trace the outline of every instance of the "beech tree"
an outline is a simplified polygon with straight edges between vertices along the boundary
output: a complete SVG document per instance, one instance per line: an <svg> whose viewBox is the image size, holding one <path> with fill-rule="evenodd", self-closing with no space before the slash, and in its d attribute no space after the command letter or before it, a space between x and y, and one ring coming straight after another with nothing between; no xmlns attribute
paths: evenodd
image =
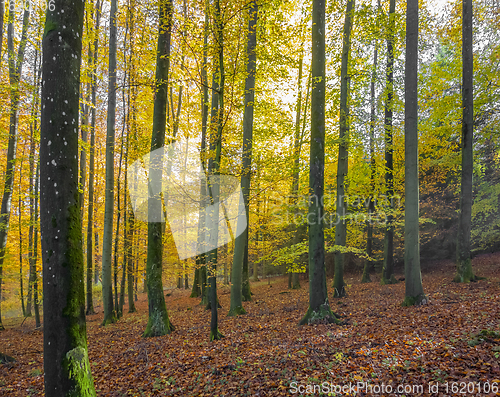
<svg viewBox="0 0 500 397"><path fill-rule="evenodd" d="M206 222L210 241L218 242L219 226L220 180L219 181L221 154L224 107L224 57L223 26L222 15L220 5L220 0L215 0L214 21L215 28L214 33L215 44L214 61L216 69L213 75L212 92L212 110L210 130L210 157L208 163L208 195L210 206L207 207ZM208 252L207 257L207 267L209 291L208 292L208 303L207 307L211 310L210 333L210 341L222 339L223 335L218 328L218 307L216 273L218 256L218 249L217 247Z"/></svg>
<svg viewBox="0 0 500 397"><path fill-rule="evenodd" d="M324 166L325 120L325 0L313 0L312 17L312 65L311 120L310 161L309 186L309 209L307 218L309 222L309 308L300 322L301 325L317 321L338 322L336 315L331 311L328 298L326 278L324 228L323 222Z"/></svg>
<svg viewBox="0 0 500 397"><path fill-rule="evenodd" d="M86 259L87 269L87 304L86 315L94 314L92 290L93 278L93 234L94 212L94 185L95 163L95 135L96 115L97 93L97 67L98 35L102 1L98 0L95 6L95 16L94 39L92 49L92 56L90 58L92 62L91 85L91 90L90 129L89 170L88 195L88 211L87 234L87 255ZM98 283L98 274L97 269L94 270L95 278L94 284ZM97 253L97 237L95 240L95 250Z"/></svg>
<svg viewBox="0 0 500 397"><path fill-rule="evenodd" d="M7 237L9 226L14 177L17 142L18 111L20 95L19 91L19 87L24 60L24 56L27 40L27 32L29 24L30 11L29 0L26 0L24 8L23 19L23 25L20 44L16 55L14 49L14 10L9 10L8 37L8 41L10 97L9 134L6 161L6 167L3 192L0 211L0 330L4 329L1 318L2 282L3 265L6 252ZM3 18L1 22L3 31Z"/></svg>
<svg viewBox="0 0 500 397"><path fill-rule="evenodd" d="M46 396L96 396L88 358L85 315L84 272L78 186L78 134L80 71L84 7L84 1L72 0L55 0L53 9L47 8L43 43L41 111L40 176L40 218L42 239L44 332L44 372L45 392Z"/></svg>
<svg viewBox="0 0 500 397"><path fill-rule="evenodd" d="M251 168L252 162L252 141L255 88L256 54L255 55L256 39L256 30L258 15L258 7L256 1L252 0L248 6L249 21L248 26L247 53L247 76L245 82L244 105L243 128L242 167L241 186L245 210L245 216L244 223L246 224L245 231L235 239L231 279L232 283L231 288L231 306L229 311L229 315L236 315L245 313L242 303L242 275L245 252L248 248L249 193L250 189ZM244 219L238 218L238 223Z"/></svg>
<svg viewBox="0 0 500 397"><path fill-rule="evenodd" d="M382 284L396 283L397 281L394 276L394 260L393 256L394 246L394 231L392 210L394 209L394 198L393 173L394 169L393 162L393 130L394 76L394 61L395 21L395 14L396 0L390 0L389 11L389 22L387 38L387 55L386 78L386 94L384 128L385 132L384 136L385 146L385 173L386 195L388 197L390 204L389 212L387 216L387 224L385 229L384 246L384 256L382 280Z"/></svg>
<svg viewBox="0 0 500 397"><path fill-rule="evenodd" d="M346 10L344 27L340 82L341 86L340 91L340 105L339 152L338 157L337 180L336 215L335 240L335 245L340 246L345 246L347 237L346 200L346 180L348 173L349 131L349 96L350 78L348 70L351 42L351 34L353 19L355 0L348 0ZM344 280L343 279L345 254L336 251L335 256L334 297L341 297L345 296Z"/></svg>
<svg viewBox="0 0 500 397"><path fill-rule="evenodd" d="M405 76L405 237L404 242L405 251L404 255L405 265L405 299L403 304L408 306L426 303L426 298L424 294L422 283L420 265L419 218L419 189L418 166L418 95L417 91L418 81L418 0L408 0L406 15L406 53Z"/></svg>
<svg viewBox="0 0 500 397"><path fill-rule="evenodd" d="M117 0L111 0L110 17L109 58L108 77L107 129L106 142L106 175L105 198L105 207L103 241L102 266L102 290L104 313L103 325L117 321L113 299L113 293L111 272L113 216L114 210L114 152L115 130L116 96L116 66L117 32L116 20L117 8Z"/></svg>
<svg viewBox="0 0 500 397"><path fill-rule="evenodd" d="M153 121L153 128L151 140L151 156L149 172L149 180L159 184L162 179L163 154L162 149L165 143L168 82L170 59L170 46L173 5L171 0L160 0L159 7L159 27L156 63L154 108ZM164 335L170 333L174 328L169 319L163 293L162 273L163 247L163 226L161 222L154 222L148 221L148 241L146 279L148 296L148 305L149 313L147 326L143 336L147 337ZM162 204L161 191L155 193L148 196L148 214L150 218L162 212Z"/></svg>
<svg viewBox="0 0 500 397"><path fill-rule="evenodd" d="M462 157L461 162L462 168L461 179L460 211L457 244L457 254L456 258L457 272L454 281L459 282L466 282L473 281L475 278L472 268L471 257L471 223L472 201L473 185L472 181L473 173L473 140L474 118L473 77L473 9L472 0L462 0L462 7L462 123L461 151Z"/></svg>

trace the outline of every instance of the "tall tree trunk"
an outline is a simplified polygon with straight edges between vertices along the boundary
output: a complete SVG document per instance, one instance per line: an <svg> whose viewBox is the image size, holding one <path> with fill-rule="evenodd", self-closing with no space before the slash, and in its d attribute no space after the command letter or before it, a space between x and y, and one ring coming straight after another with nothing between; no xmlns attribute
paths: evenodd
<svg viewBox="0 0 500 397"><path fill-rule="evenodd" d="M214 17L216 50L214 56L214 64L217 65L214 75L214 82L215 90L212 94L212 108L213 106L214 98L218 100L218 107L215 113L215 117L211 118L210 150L211 154L208 164L208 173L209 181L208 190L210 201L206 217L210 241L218 241L220 182L218 178L220 174L220 167L223 123L224 109L224 80L225 74L224 69L223 44L223 20L219 0L215 0L215 13ZM223 337L218 328L218 307L216 274L218 248L214 248L207 254L209 293L209 300L211 312L210 331L210 341L221 339Z"/></svg>
<svg viewBox="0 0 500 397"><path fill-rule="evenodd" d="M128 188L129 184L128 177L128 161L129 157L131 132L130 125L130 111L133 115L132 120L133 125L132 128L135 129L135 104L131 105L132 75L135 79L133 62L134 46L134 15L133 8L136 2L130 1L128 7L127 21L130 26L129 41L129 52L128 67L131 70L127 74L128 83L127 104L128 113L127 114L127 132L125 158L125 176L124 187L125 199L124 197L125 225L124 252L124 275L126 271L127 280L128 302L128 312L132 313L136 311L134 301L134 272L133 249L134 227L134 216L132 207L130 201L127 202ZM124 53L124 59L126 65L127 60ZM124 302L120 301L122 307Z"/></svg>
<svg viewBox="0 0 500 397"><path fill-rule="evenodd" d="M19 190L18 201L19 215L18 219L19 231L19 259L20 271L19 275L20 287L20 297L23 317L26 317L26 311L24 298L23 277L23 248L22 219L23 205L22 207L23 200L21 199L22 173L22 165L23 161L21 161L19 173ZM31 193L32 186L31 165L31 156L30 159L30 195L30 227L29 231L31 232L32 223L32 218L31 214L32 210L31 203L32 198ZM28 259L31 255L32 243L32 233L29 233L29 238Z"/></svg>
<svg viewBox="0 0 500 397"><path fill-rule="evenodd" d="M393 79L394 55L395 25L395 16L396 0L390 0L389 15L389 24L387 42L387 54L386 85L387 97L385 105L385 119L384 123L385 129L385 173L386 195L390 203L388 210L384 242L384 254L382 284L392 284L397 282L394 276L393 241L394 239L393 214L394 204L393 171L393 98L394 94Z"/></svg>
<svg viewBox="0 0 500 397"><path fill-rule="evenodd" d="M201 296L201 305L207 305L206 292L206 254L203 246L205 239L205 222L206 190L206 183L204 179L200 182L200 201L197 244L197 251L199 252L196 257L196 270L198 277L195 276L192 291L190 297L196 297ZM200 156L201 166L201 173L205 176L206 168L206 137L208 118L208 110L209 102L207 69L208 61L208 45L209 23L209 1L205 0L205 7L204 38L203 51L203 62L201 70L202 101L201 105L202 115L202 130Z"/></svg>
<svg viewBox="0 0 500 397"><path fill-rule="evenodd" d="M40 56L40 63L41 65L41 55L36 47L35 49L35 63L33 81L32 107L31 111L30 134L29 174L30 217L29 234L29 246L28 250L29 266L29 277L28 298L26 316L31 316L31 301L34 284L37 275L32 273L36 272L36 260L33 264L34 250L34 229L38 221L35 221L35 207L37 204L34 191L35 175L35 151L39 144L35 138L35 133L38 129L38 113L40 105L39 89L41 80L41 67L38 62ZM41 25L39 31L39 38L41 35ZM41 43L37 41L39 46ZM35 188L38 189L38 184Z"/></svg>
<svg viewBox="0 0 500 397"><path fill-rule="evenodd" d="M418 93L417 89L418 83L418 0L408 0L406 15L406 53L405 76L405 240L405 252L404 256L405 264L405 296L404 305L417 305L426 303L426 298L424 294L421 277L420 262L419 227L419 186L418 153Z"/></svg>
<svg viewBox="0 0 500 397"><path fill-rule="evenodd" d="M87 245L87 255L86 259L87 271L87 306L86 315L94 314L92 287L93 285L93 263L94 259L93 252L93 244L94 186L95 160L95 126L96 122L97 88L97 58L99 31L99 27L102 2L98 0L95 9L95 19L93 48L92 59L92 78L91 97L92 105L90 111L91 115L90 128L89 168L88 195L88 210L87 237L86 241ZM98 283L98 273L96 265L94 285ZM97 256L98 248L98 241L96 237L95 242L95 253Z"/></svg>
<svg viewBox="0 0 500 397"><path fill-rule="evenodd" d="M38 242L38 221L39 223L38 214L38 195L39 178L40 166L37 160L37 164L35 176L34 216L34 228L33 237L34 241L33 248L33 266L34 270L33 285L33 297L35 317L35 323L36 328L40 328L41 324L40 319L39 305L38 294L38 278L37 274Z"/></svg>
<svg viewBox="0 0 500 397"><path fill-rule="evenodd" d="M462 157L461 191L460 202L460 212L457 243L457 254L456 258L457 268L457 272L454 279L455 282L469 282L475 280L471 260L471 223L472 199L473 183L472 185L473 171L473 60L473 9L472 0L463 0L462 5L463 10L462 15L462 104L462 141L461 139Z"/></svg>
<svg viewBox="0 0 500 397"><path fill-rule="evenodd" d="M313 0L312 17L312 78L314 82L311 99L311 129L310 152L309 195L310 196L308 217L309 223L309 268L310 272L309 291L309 308L299 324L307 324L318 320L330 322L337 322L336 316L331 310L329 305L326 278L323 218L324 166L325 118L325 0Z"/></svg>
<svg viewBox="0 0 500 397"><path fill-rule="evenodd" d="M27 33L30 15L29 8L29 0L27 0L24 9L22 33L17 55L17 57L14 52L14 11L9 11L8 38L9 72L10 92L10 104L9 135L7 151L4 187L0 211L0 330L4 329L1 318L2 285L3 277L3 264L5 257L10 215L14 176L14 165L16 157L17 137L18 106L19 102L19 85L22 73L22 68L24 60L24 56L27 40Z"/></svg>
<svg viewBox="0 0 500 397"><path fill-rule="evenodd" d="M118 250L120 230L120 225L122 209L121 204L121 185L120 183L121 179L122 165L123 153L123 149L124 127L122 133L120 147L120 156L118 173L117 184L117 218L115 235L114 244L114 253L113 257L114 271L114 288L115 310L117 318L121 318L122 314L120 310L119 298L118 285L118 257L119 255Z"/></svg>
<svg viewBox="0 0 500 397"><path fill-rule="evenodd" d="M244 232L235 238L233 259L231 277L231 303L228 315L232 316L246 313L242 303L242 280L243 264L248 247L249 204L249 199L252 159L253 112L254 114L256 59L256 29L258 18L258 6L255 0L252 0L248 6L248 27L247 50L247 74L245 82L244 103L243 130L242 164L241 183L242 195L245 212L244 217L240 213L237 222L245 228ZM237 229L241 229L242 226L238 225Z"/></svg>
<svg viewBox="0 0 500 397"><path fill-rule="evenodd" d="M348 172L349 129L349 88L350 84L349 65L351 41L351 33L353 21L353 16L355 4L355 0L348 0L346 8L346 12L343 35L343 43L340 80L341 84L340 97L340 110L339 149L337 175L336 223L335 232L335 245L340 246L345 246L347 234L346 203L345 197L347 189L345 185ZM345 296L344 280L343 279L345 254L338 252L334 254L335 262L334 291L334 297L341 297Z"/></svg>
<svg viewBox="0 0 500 397"><path fill-rule="evenodd" d="M163 163L163 147L165 142L167 97L168 89L170 46L173 7L172 0L160 0L159 9L159 18L160 24L158 38L156 73L155 77L156 85L154 102L153 129L151 143L151 156L149 172L149 180L159 183L162 179L162 169L159 165ZM147 325L143 337L160 336L170 333L174 328L169 319L165 303L165 298L163 294L162 271L163 246L162 239L162 222L152 222L151 218L162 213L161 191L151 193L148 199L148 216L150 220L148 224L148 242L146 280L147 284L149 316Z"/></svg>
<svg viewBox="0 0 500 397"><path fill-rule="evenodd" d="M296 109L296 116L294 137L293 150L293 163L292 184L291 193L294 218L292 222L293 231L294 235L298 237L299 230L295 222L298 217L299 210L298 205L299 180L300 174L300 157L302 141L300 134L300 128L302 104L302 85L304 46L304 38L302 38L301 49L301 53L299 61L298 76L298 95ZM300 289L299 273L292 270L289 277L289 289ZM297 243L299 242L297 238L292 238L293 242Z"/></svg>
<svg viewBox="0 0 500 397"><path fill-rule="evenodd" d="M102 261L102 291L104 311L104 315L103 326L116 321L116 315L113 300L113 293L111 272L112 268L112 240L113 224L114 202L114 168L115 124L116 100L116 68L117 34L116 18L117 12L117 0L111 0L110 19L110 37L109 42L108 93L107 126L106 149L106 171L105 194L105 206Z"/></svg>
<svg viewBox="0 0 500 397"><path fill-rule="evenodd" d="M125 72L123 82L122 97L123 115L124 125L122 131L122 142L121 155L123 152L123 146L125 146L124 172L123 205L124 218L123 223L124 227L123 240L123 252L122 277L120 287L120 294L118 307L118 311L120 318L123 314L123 310L125 295L125 287L127 271L127 264L128 260L127 256L129 253L128 247L129 243L128 239L129 235L128 206L128 160L130 137L130 82L127 61L127 36L129 33L129 19L130 13L127 13L126 20L124 44L123 55L123 59L125 67ZM125 88L126 84L129 87L126 101ZM125 145L124 145L123 139L123 135L126 130ZM119 179L120 179L121 169L121 160L120 163Z"/></svg>
<svg viewBox="0 0 500 397"><path fill-rule="evenodd" d="M84 1L54 0L54 11L47 9L43 45L43 54L40 162L41 181L40 214L42 240L44 327L44 370L45 396L96 396L88 358L85 316L84 270L78 188L78 125L80 76L84 7Z"/></svg>
<svg viewBox="0 0 500 397"><path fill-rule="evenodd" d="M368 219L366 223L367 227L367 241L366 252L369 257L372 257L373 245L373 227L372 216L374 212L374 200L373 196L375 193L375 176L376 168L374 148L374 134L376 119L375 87L378 55L377 44L375 43L374 52L373 64L370 87L370 129L369 135L370 157L370 193L368 207ZM371 283L370 272L373 262L369 259L365 260L361 283ZM380 0L379 2L379 9L380 7Z"/></svg>

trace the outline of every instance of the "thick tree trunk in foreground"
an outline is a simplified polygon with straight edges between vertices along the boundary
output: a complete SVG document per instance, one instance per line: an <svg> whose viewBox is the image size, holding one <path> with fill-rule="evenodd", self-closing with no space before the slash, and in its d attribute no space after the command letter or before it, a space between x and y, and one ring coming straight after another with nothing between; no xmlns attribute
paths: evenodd
<svg viewBox="0 0 500 397"><path fill-rule="evenodd" d="M461 139L462 157L461 193L460 200L460 212L457 243L457 255L456 259L457 267L457 272L454 279L455 282L467 282L474 281L475 278L472 267L470 247L471 247L471 224L472 196L473 186L472 182L473 172L473 25L473 9L472 0L463 0L462 45L462 107L463 111L462 120L462 141Z"/></svg>
<svg viewBox="0 0 500 397"><path fill-rule="evenodd" d="M313 85L311 99L311 126L310 159L309 192L310 197L308 218L309 222L309 308L299 324L306 324L318 321L337 322L338 320L330 308L328 298L326 277L323 220L324 166L325 116L325 0L313 0L312 21L312 75Z"/></svg>
<svg viewBox="0 0 500 397"><path fill-rule="evenodd" d="M40 219L42 239L44 327L44 368L45 396L96 396L88 360L85 315L84 272L78 186L78 128L80 72L84 7L84 1L74 1L54 0L55 11L48 10L43 41L41 134L40 153L41 204Z"/></svg>
<svg viewBox="0 0 500 397"><path fill-rule="evenodd" d="M419 190L418 167L418 95L417 91L418 81L418 0L408 0L407 4L406 25L406 53L405 76L405 241L405 296L404 305L417 305L426 303L426 298L424 294L421 277L420 263L419 226Z"/></svg>
<svg viewBox="0 0 500 397"><path fill-rule="evenodd" d="M174 328L169 319L163 294L162 273L163 246L162 239L163 226L161 222L150 222L148 224L148 243L146 275L149 315L144 337L159 336L170 333ZM164 147L165 140L167 97L169 67L170 45L173 5L171 0L160 0L159 9L159 18L160 22L158 39L156 73L156 89L154 102L153 129L151 143L151 152ZM162 176L163 154L151 154L149 173L149 180L161 185ZM148 216L151 218L163 212L160 191L148 197Z"/></svg>
<svg viewBox="0 0 500 397"><path fill-rule="evenodd" d="M335 245L342 246L346 245L347 230L346 207L346 188L345 184L348 173L349 128L349 94L350 78L348 66L349 62L351 42L351 34L355 0L348 0L346 10L343 37L343 45L341 67L340 111L339 148L337 176L336 222L335 233ZM341 297L345 296L344 282L343 278L345 254L337 252L334 257L335 258L334 293L334 297Z"/></svg>
<svg viewBox="0 0 500 397"><path fill-rule="evenodd" d="M246 313L242 303L242 280L243 264L245 257L245 246L248 250L249 201L252 157L252 144L253 124L256 59L255 49L256 45L256 30L258 15L258 7L256 1L252 0L248 7L249 20L248 25L247 54L247 76L245 81L244 104L243 131L242 165L241 186L245 211L244 218L240 215L238 219L238 223L242 222L245 226L245 231L235 239L231 277L231 304L228 316L237 315Z"/></svg>

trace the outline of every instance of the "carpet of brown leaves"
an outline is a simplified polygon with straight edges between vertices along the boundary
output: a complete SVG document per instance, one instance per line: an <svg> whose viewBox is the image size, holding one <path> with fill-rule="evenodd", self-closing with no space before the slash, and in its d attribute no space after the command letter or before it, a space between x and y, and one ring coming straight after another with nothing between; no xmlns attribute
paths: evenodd
<svg viewBox="0 0 500 397"><path fill-rule="evenodd" d="M354 395L353 388L358 384L357 396L369 395L478 396L496 395L495 384L500 390L500 254L479 256L473 262L475 273L488 279L464 285L451 283L454 272L453 262L442 262L425 266L423 276L424 289L430 301L427 305L407 308L399 306L404 296L404 282L382 287L377 276L372 276L373 283L360 285L360 275L346 275L348 298L331 300L331 308L348 323L342 326L332 325L296 326L308 307L308 286L303 280L301 290L288 291L284 278L252 284L253 301L245 304L248 314L235 318L225 317L229 306L229 287L220 288L220 330L226 337L217 342L209 342L209 312L199 306L199 299L189 298L189 291L174 290L166 299L171 320L177 330L169 336L145 339L141 337L147 318L147 296L140 296L137 313L125 315L118 323L101 328L102 313L88 317L88 343L92 370L98 396L251 396L310 395L330 392L334 395ZM21 327L18 319L6 320L7 330L0 334L0 351L15 357L17 362L0 365L0 396L28 396L43 395L43 335L41 330L34 330L34 320L28 319Z"/></svg>

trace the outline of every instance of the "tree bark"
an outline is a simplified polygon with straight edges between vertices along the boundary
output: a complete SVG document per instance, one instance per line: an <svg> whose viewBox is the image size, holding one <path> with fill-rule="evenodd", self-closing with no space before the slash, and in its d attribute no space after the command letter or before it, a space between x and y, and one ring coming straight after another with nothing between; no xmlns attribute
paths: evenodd
<svg viewBox="0 0 500 397"><path fill-rule="evenodd" d="M216 111L211 120L210 149L211 155L208 164L208 193L211 205L207 207L207 213L206 217L208 233L210 234L210 241L218 241L220 183L218 180L221 156L222 136L224 108L224 83L223 30L223 24L219 0L215 0L215 13L214 17L215 33L214 41L215 45L214 64L217 65L213 80L215 89L212 94L212 107L215 98L218 102L218 106ZM218 307L216 273L218 248L214 248L207 254L209 293L208 292L211 313L210 330L210 341L221 339L223 337L218 328Z"/></svg>
<svg viewBox="0 0 500 397"><path fill-rule="evenodd" d="M93 253L93 244L94 188L95 158L95 132L96 116L97 94L97 60L100 16L101 12L102 2L98 0L96 6L96 10L93 47L92 62L92 80L91 97L92 105L90 111L91 115L90 130L89 165L88 200L88 210L87 237L86 241L87 245L87 255L86 259L87 269L87 306L86 315L94 314L92 287L93 283L93 264L94 260ZM94 284L98 284L99 279L98 276L97 263L96 263ZM95 255L97 255L98 249L98 241L96 237L95 242Z"/></svg>
<svg viewBox="0 0 500 397"><path fill-rule="evenodd" d="M373 245L373 227L372 216L374 212L375 206L373 195L375 194L375 177L376 169L374 143L374 135L376 120L376 103L375 88L377 68L378 56L377 44L375 44L374 52L373 65L370 87L370 130L369 134L370 158L370 194L368 206L367 235L367 241L366 252L369 257L372 257ZM370 272L374 263L369 259L365 260L361 283L371 283Z"/></svg>
<svg viewBox="0 0 500 397"><path fill-rule="evenodd" d="M170 46L173 7L172 0L160 0L159 9L159 18L160 24L158 38L156 73L156 86L154 103L153 128L151 143L151 156L149 174L149 179L159 184L162 179L162 169L159 165L163 163L163 151L152 152L163 147L165 142L167 97L168 89ZM163 248L162 233L163 226L161 222L152 222L151 217L162 213L161 194L159 190L155 195L150 194L148 201L148 215L151 219L148 223L148 243L146 277L148 297L149 318L143 337L158 336L170 333L174 328L169 319L165 303L165 298L163 294L162 271Z"/></svg>
<svg viewBox="0 0 500 397"><path fill-rule="evenodd" d="M247 61L247 73L245 81L243 128L242 167L241 178L241 186L243 203L245 210L244 218L240 213L237 222L245 226L245 231L235 238L233 259L231 275L231 300L230 309L228 315L232 316L246 313L242 303L242 282L243 264L248 248L249 203L249 198L252 160L253 120L255 93L256 53L255 54L256 42L256 30L258 18L258 6L255 0L252 0L248 6ZM247 275L248 273L248 259L247 261ZM242 228L239 225L237 229Z"/></svg>
<svg viewBox="0 0 500 397"><path fill-rule="evenodd" d="M337 175L336 221L335 234L335 245L340 246L346 246L347 229L346 210L346 202L345 198L346 192L345 180L348 174L349 129L349 104L348 106L350 79L348 63L349 64L351 41L351 31L352 29L355 0L348 0L346 10L343 37L343 44L340 81L341 82L340 97L340 110L339 149ZM338 252L334 254L335 262L334 291L334 297L341 297L345 296L344 280L343 279L345 254Z"/></svg>
<svg viewBox="0 0 500 397"><path fill-rule="evenodd" d="M37 261L38 257L37 255L38 251L38 226L39 222L38 215L38 200L39 192L38 193L40 165L38 161L35 174L35 181L34 204L34 226L33 237L34 241L33 248L33 266L34 270L33 285L33 297L35 316L35 324L36 328L40 328L41 325L39 308L38 291Z"/></svg>
<svg viewBox="0 0 500 397"><path fill-rule="evenodd" d="M310 272L309 291L309 307L305 315L300 322L301 325L318 321L337 322L336 316L331 310L329 305L326 278L323 218L324 168L325 122L325 7L325 0L313 0L312 17L312 77L313 83L311 101L311 134L310 147L309 204L308 220L309 224L309 268Z"/></svg>
<svg viewBox="0 0 500 397"><path fill-rule="evenodd" d="M23 201L21 198L22 182L22 176L23 160L22 158L19 169L18 204L18 217L19 239L19 260L20 270L19 274L20 288L20 297L23 317L26 317L26 309L24 300L23 277L23 242L22 223ZM33 171L31 165L31 148L35 145L30 145L30 154L29 163L30 167L29 184L30 219L29 233L28 238L28 264L30 264L30 259L33 245L33 231L32 227L33 223L33 195L32 191L33 185ZM31 123L31 143L33 140L33 133L32 135L33 127ZM23 159L24 157L24 149L23 151Z"/></svg>
<svg viewBox="0 0 500 397"><path fill-rule="evenodd" d="M462 162L460 208L459 224L457 242L457 254L456 258L457 268L457 272L454 278L454 282L468 282L476 280L473 272L471 258L471 219L473 196L473 185L472 181L473 177L473 117L474 113L473 96L473 7L472 0L463 0L462 5L463 10L462 15L462 109L462 137L461 142Z"/></svg>
<svg viewBox="0 0 500 397"><path fill-rule="evenodd" d="M9 225L14 176L17 144L17 130L19 95L19 85L22 73L22 69L24 61L24 56L27 40L27 33L30 15L29 8L29 0L27 0L24 9L22 33L17 55L17 57L14 52L14 11L9 12L8 37L9 72L10 94L10 108L9 131L4 186L0 210L0 330L4 329L1 318L2 285L3 275L3 264L5 257L8 231Z"/></svg>
<svg viewBox="0 0 500 397"><path fill-rule="evenodd" d="M113 224L114 202L114 168L115 124L116 100L116 67L117 33L116 19L117 11L117 0L111 0L110 19L110 30L109 47L108 88L106 154L105 208L104 222L102 264L102 292L104 311L104 316L103 325L116 322L116 315L113 300L113 292L111 272L112 268L112 240Z"/></svg>
<svg viewBox="0 0 500 397"><path fill-rule="evenodd" d="M406 15L406 53L405 76L405 241L405 296L404 305L417 305L426 303L426 298L424 294L421 277L420 263L419 228L419 202L418 145L418 95L417 91L418 81L418 0L408 0Z"/></svg>
<svg viewBox="0 0 500 397"><path fill-rule="evenodd" d="M394 201L393 172L393 99L394 94L393 79L394 55L395 27L395 16L396 0L390 0L389 13L389 25L387 41L387 54L386 85L387 97L385 105L385 118L384 123L385 129L385 174L386 196L390 203L388 210L384 241L384 258L383 265L382 284L390 284L397 283L394 273L393 243L394 237L393 217Z"/></svg>
<svg viewBox="0 0 500 397"><path fill-rule="evenodd" d="M206 288L206 254L203 246L205 241L205 219L206 195L207 197L205 176L206 170L206 137L208 118L209 102L207 69L208 61L208 46L209 22L209 2L206 0L205 5L204 39L203 50L203 62L201 70L202 101L201 105L202 117L202 132L200 148L200 156L201 168L200 173L204 176L200 183L200 200L197 243L197 250L199 253L196 257L196 272L192 290L191 297L197 297L201 296L201 305L207 305Z"/></svg>
<svg viewBox="0 0 500 397"><path fill-rule="evenodd" d="M40 219L42 239L44 327L44 372L45 392L46 396L96 396L88 358L85 316L84 272L78 186L78 127L80 76L84 7L84 1L55 0L54 11L47 9L43 43L41 133L40 154L41 204Z"/></svg>

